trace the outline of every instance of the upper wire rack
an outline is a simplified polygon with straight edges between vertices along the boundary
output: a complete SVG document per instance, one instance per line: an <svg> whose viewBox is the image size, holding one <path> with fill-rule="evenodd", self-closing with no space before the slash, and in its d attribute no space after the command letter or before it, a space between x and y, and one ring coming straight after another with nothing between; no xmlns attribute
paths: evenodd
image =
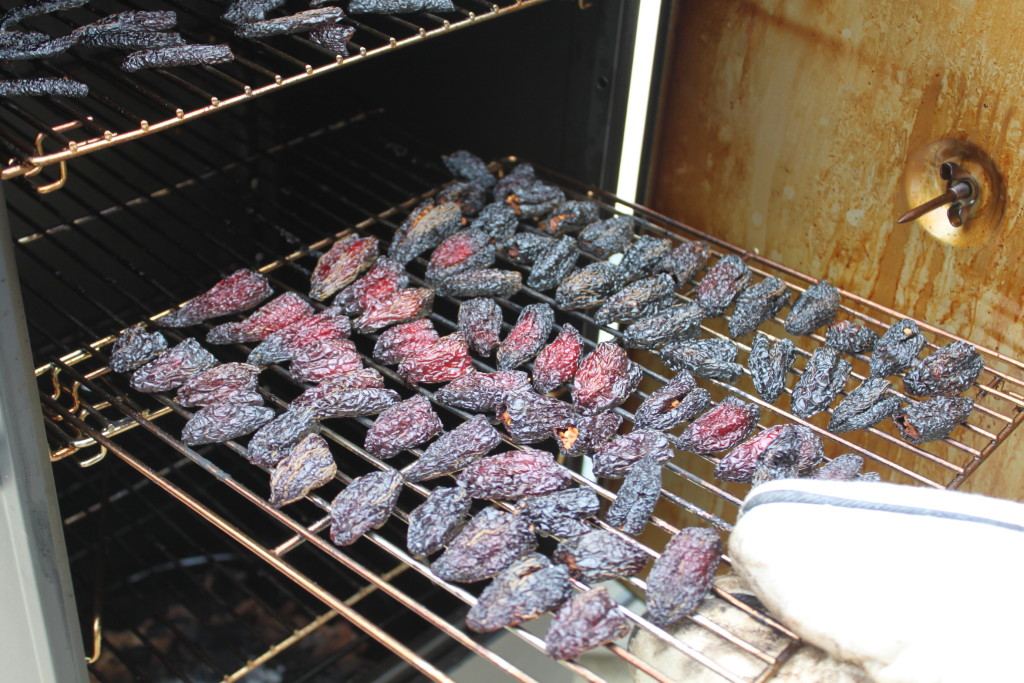
<svg viewBox="0 0 1024 683"><path fill-rule="evenodd" d="M455 12L446 13L425 12L399 15L349 15L344 20L357 29L348 45L349 56L335 55L300 35L281 36L264 40L243 40L232 35L230 25L218 19L225 6L211 0L190 3L168 0L160 7L141 7L131 2L121 2L110 11L169 9L177 11L183 24L179 29L190 43L229 43L237 58L233 62L197 67L156 68L127 75L105 55L98 57L89 53L40 62L36 75L74 78L89 85L91 94L80 100L57 98L0 99L0 145L8 156L0 171L0 180L36 175L45 167L177 127L189 121L366 60L536 5L547 0L454 0ZM41 19L57 30L70 30L79 24L57 15ZM93 21L111 12L91 10ZM2 69L5 79L16 76L9 67Z"/></svg>

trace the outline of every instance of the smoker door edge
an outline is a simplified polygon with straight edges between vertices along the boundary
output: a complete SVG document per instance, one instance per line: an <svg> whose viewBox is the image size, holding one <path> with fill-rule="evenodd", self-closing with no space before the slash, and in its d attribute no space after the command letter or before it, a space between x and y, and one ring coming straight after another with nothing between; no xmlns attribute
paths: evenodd
<svg viewBox="0 0 1024 683"><path fill-rule="evenodd" d="M52 471L39 406L38 395L6 210L0 210L0 611L0 655L6 680L72 683L87 680L84 653ZM0 205L5 205L0 184Z"/></svg>

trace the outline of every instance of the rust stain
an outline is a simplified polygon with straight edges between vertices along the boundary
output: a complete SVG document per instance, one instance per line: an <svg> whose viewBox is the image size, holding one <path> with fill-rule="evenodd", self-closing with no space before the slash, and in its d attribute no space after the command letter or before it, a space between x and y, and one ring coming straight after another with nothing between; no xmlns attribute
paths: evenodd
<svg viewBox="0 0 1024 683"><path fill-rule="evenodd" d="M806 272L1016 357L1024 357L1024 317L1019 313L1024 287L1017 263L1024 250L1024 155L1024 118L1014 96L1024 78L1024 67L1008 3L975 3L969 12L957 13L938 3L827 3L814 0L749 0L741 2L677 4L658 127L649 203L658 210ZM906 209L903 186L908 153L945 136L969 140L986 150L1000 167L1008 191L1002 229L987 243L959 250L942 245L915 226L897 226L894 219ZM1024 495L1024 459L999 478L979 470L976 481L990 493L1015 498Z"/></svg>

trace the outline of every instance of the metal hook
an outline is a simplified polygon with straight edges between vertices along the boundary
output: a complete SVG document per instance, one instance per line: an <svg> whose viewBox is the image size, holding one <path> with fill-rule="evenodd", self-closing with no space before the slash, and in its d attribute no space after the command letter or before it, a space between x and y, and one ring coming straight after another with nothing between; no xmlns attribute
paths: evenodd
<svg viewBox="0 0 1024 683"><path fill-rule="evenodd" d="M956 163L952 162L945 162L940 167L940 177L947 182L947 190L942 194L912 209L899 218L897 222L901 224L915 220L940 207L951 204L947 211L947 215L950 223L954 227L961 227L965 221L968 209L977 202L979 194L979 186L977 180Z"/></svg>
<svg viewBox="0 0 1024 683"><path fill-rule="evenodd" d="M59 173L59 178L55 181L46 184L35 186L35 190L40 194L47 194L63 188L67 181L68 177L67 163L64 159L58 163ZM82 122L78 121L73 121L53 127L51 131L60 133L75 129L82 126ZM38 132L35 138L35 150L39 156L44 156L43 145L46 135L44 132ZM38 170L25 175L35 175L42 170L39 166ZM78 145L72 142L69 146L73 151ZM93 117L87 117L90 121Z"/></svg>

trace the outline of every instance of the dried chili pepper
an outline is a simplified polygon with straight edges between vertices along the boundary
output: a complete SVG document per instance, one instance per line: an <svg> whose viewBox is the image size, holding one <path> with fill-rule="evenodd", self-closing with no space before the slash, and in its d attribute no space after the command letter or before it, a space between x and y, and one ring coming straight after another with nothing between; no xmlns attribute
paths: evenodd
<svg viewBox="0 0 1024 683"><path fill-rule="evenodd" d="M630 633L631 627L615 602L609 595L606 588L598 587L576 596L563 605L555 615L545 639L547 653L555 659L564 660L575 659L584 652L598 646L624 637Z"/></svg>
<svg viewBox="0 0 1024 683"><path fill-rule="evenodd" d="M286 457L294 446L311 434L319 432L320 426L315 415L306 410L296 409L289 409L266 423L254 434L247 445L246 459L253 464L264 467L274 467Z"/></svg>
<svg viewBox="0 0 1024 683"><path fill-rule="evenodd" d="M555 298L559 306L565 310L585 309L600 305L619 290L626 280L619 266L600 260L565 276L556 291Z"/></svg>
<svg viewBox="0 0 1024 683"><path fill-rule="evenodd" d="M568 599L572 593L571 585L565 567L552 565L544 555L533 553L523 558L496 576L479 597L477 603L467 612L466 623L471 630L478 633L487 633L518 625L556 608Z"/></svg>
<svg viewBox="0 0 1024 683"><path fill-rule="evenodd" d="M428 200L414 209L407 219L403 222L389 248L388 256L402 264L406 264L421 254L438 246L444 239L458 231L463 225L464 220L458 205L450 204L435 205L432 200Z"/></svg>
<svg viewBox="0 0 1024 683"><path fill-rule="evenodd" d="M454 380L435 392L435 398L442 404L474 412L495 412L501 407L509 394L529 390L530 386L527 374L521 371L499 371L491 373L471 372Z"/></svg>
<svg viewBox="0 0 1024 683"><path fill-rule="evenodd" d="M364 444L365 449L378 458L387 459L393 457L404 450L420 445L441 432L442 424L427 398L417 395L399 403L386 407L379 415L367 433Z"/></svg>
<svg viewBox="0 0 1024 683"><path fill-rule="evenodd" d="M637 427L667 431L684 422L693 418L710 407L712 401L709 393L706 389L698 388L692 375L685 371L681 371L668 383L651 393L635 412L634 421Z"/></svg>
<svg viewBox="0 0 1024 683"><path fill-rule="evenodd" d="M792 334L799 335L810 334L816 329L824 325L830 325L834 319L839 306L841 297L838 289L823 280L817 284L811 286L798 298L784 322L785 329Z"/></svg>
<svg viewBox="0 0 1024 683"><path fill-rule="evenodd" d="M550 212L566 199L565 193L559 188L541 181L537 180L530 184L519 187L505 197L505 202L519 215L525 218L538 218Z"/></svg>
<svg viewBox="0 0 1024 683"><path fill-rule="evenodd" d="M758 332L753 341L748 359L748 368L751 374L755 388L761 397L770 402L775 402L785 389L785 381L796 354L796 349L792 342L784 338L773 342L765 335Z"/></svg>
<svg viewBox="0 0 1024 683"><path fill-rule="evenodd" d="M437 292L442 295L460 298L485 297L508 298L523 288L522 275L518 271L489 268L465 271L451 277L438 285Z"/></svg>
<svg viewBox="0 0 1024 683"><path fill-rule="evenodd" d="M502 248L506 256L515 263L521 265L532 265L546 253L557 242L553 238L529 232L518 232L502 241Z"/></svg>
<svg viewBox="0 0 1024 683"><path fill-rule="evenodd" d="M302 498L315 489L324 485L333 479L337 473L336 464L326 441L317 434L311 434L295 445L284 459L280 461L271 473L269 503L278 508Z"/></svg>
<svg viewBox="0 0 1024 683"><path fill-rule="evenodd" d="M667 307L674 301L674 281L672 277L662 273L629 284L607 300L596 313L595 319L598 324L606 325L613 322L630 323L654 314Z"/></svg>
<svg viewBox="0 0 1024 683"><path fill-rule="evenodd" d="M256 365L266 365L290 360L305 347L313 345L321 341L347 338L351 331L351 321L334 308L329 308L315 315L301 318L285 327L271 333L250 352L247 362Z"/></svg>
<svg viewBox="0 0 1024 683"><path fill-rule="evenodd" d="M622 418L614 413L601 413L594 415L571 415L571 424L554 428L554 434L559 447L560 454L565 457L577 457L590 454L601 448L616 433L622 422Z"/></svg>
<svg viewBox="0 0 1024 683"><path fill-rule="evenodd" d="M287 292L276 297L259 308L245 320L238 322L227 322L214 327L207 333L207 342L214 344L244 343L264 340L272 333L313 315L314 309L300 296L292 292Z"/></svg>
<svg viewBox="0 0 1024 683"><path fill-rule="evenodd" d="M538 393L547 393L571 381L576 374L583 348L582 335L570 324L565 324L554 340L540 351L535 358L532 379L533 385Z"/></svg>
<svg viewBox="0 0 1024 683"><path fill-rule="evenodd" d="M239 25L235 29L235 34L240 37L252 40L276 36L308 32L327 25L331 25L341 20L344 14L340 8L334 7L319 7L298 12L294 14L249 22Z"/></svg>
<svg viewBox="0 0 1024 683"><path fill-rule="evenodd" d="M720 535L706 528L689 527L681 530L670 540L659 558L655 561L647 580L647 604L651 621L664 628L670 627L694 612L709 591L722 553Z"/></svg>
<svg viewBox="0 0 1024 683"><path fill-rule="evenodd" d="M493 189L493 195L496 201L505 202L508 197L515 192L530 185L535 182L536 178L535 170L531 164L525 163L520 163L497 181Z"/></svg>
<svg viewBox="0 0 1024 683"><path fill-rule="evenodd" d="M373 300L356 320L354 326L357 332L364 334L381 330L391 325L413 321L424 317L430 313L434 298L434 291L427 288L404 288L397 291L388 296Z"/></svg>
<svg viewBox="0 0 1024 683"><path fill-rule="evenodd" d="M976 381L984 366L983 360L973 345L963 341L957 341L939 349L920 361L916 362L904 378L904 386L908 393L919 396L954 396L963 393Z"/></svg>
<svg viewBox="0 0 1024 683"><path fill-rule="evenodd" d="M705 455L727 450L739 443L751 433L760 417L760 410L757 405L745 403L733 396L728 396L720 403L693 421L676 439L676 446L680 449L700 455Z"/></svg>
<svg viewBox="0 0 1024 683"><path fill-rule="evenodd" d="M926 343L926 339L920 333L917 323L909 318L895 322L876 343L873 349L869 362L872 376L877 377L887 377L911 365Z"/></svg>
<svg viewBox="0 0 1024 683"><path fill-rule="evenodd" d="M91 36L111 31L134 30L161 31L174 28L177 23L177 16L175 11L164 10L166 11L125 11L108 15L90 24L78 28L74 31L84 37Z"/></svg>
<svg viewBox="0 0 1024 683"><path fill-rule="evenodd" d="M488 234L478 230L466 229L457 232L444 240L432 253L424 276L429 284L435 285L460 272L488 267L495 262L495 249Z"/></svg>
<svg viewBox="0 0 1024 683"><path fill-rule="evenodd" d="M396 391L375 387L365 388L348 388L348 376L354 372L328 377L316 386L305 392L291 404L294 409L307 409L321 419L344 417L357 417L378 414L386 408L398 402L400 398Z"/></svg>
<svg viewBox="0 0 1024 683"><path fill-rule="evenodd" d="M668 254L664 256L658 266L659 270L672 274L680 287L695 279L696 274L707 266L710 254L706 244L698 241L687 241L675 248Z"/></svg>
<svg viewBox="0 0 1024 683"><path fill-rule="evenodd" d="M555 462L551 453L532 449L515 450L486 457L468 466L457 479L459 485L465 487L470 496L474 498L517 500L527 496L541 495L559 490L567 486L571 479L567 470Z"/></svg>
<svg viewBox="0 0 1024 683"><path fill-rule="evenodd" d="M676 371L686 370L698 376L710 379L717 379L728 382L735 382L742 373L742 366L735 362L738 355L738 350L735 344L727 339L713 338L669 343L659 351L659 355L668 367Z"/></svg>
<svg viewBox="0 0 1024 683"><path fill-rule="evenodd" d="M361 476L352 481L331 503L330 512L331 521L330 534L332 542L340 546L346 546L353 543L366 532L381 527L386 522L394 507L401 490L403 481L401 475L394 471L380 471Z"/></svg>
<svg viewBox="0 0 1024 683"><path fill-rule="evenodd" d="M326 49L332 53L344 57L349 56L349 52L348 45L356 29L352 26L334 25L324 25L309 32L308 37L310 41Z"/></svg>
<svg viewBox="0 0 1024 683"><path fill-rule="evenodd" d="M901 406L901 400L890 392L891 384L887 379L868 377L857 388L850 392L844 400L837 405L827 427L829 431L837 434L868 428L894 415Z"/></svg>
<svg viewBox="0 0 1024 683"><path fill-rule="evenodd" d="M877 334L868 327L859 325L849 321L841 321L830 326L826 333L825 340L826 345L839 351L850 354L865 353L871 351L879 338Z"/></svg>
<svg viewBox="0 0 1024 683"><path fill-rule="evenodd" d="M575 239L570 236L564 236L558 240L542 255L535 262L527 281L527 285L539 291L547 291L556 288L561 282L574 268L578 253Z"/></svg>
<svg viewBox="0 0 1024 683"><path fill-rule="evenodd" d="M127 373L144 365L158 356L168 348L167 339L159 332L146 332L143 324L139 323L126 329L119 335L112 348L109 360L109 366L114 372Z"/></svg>
<svg viewBox="0 0 1024 683"><path fill-rule="evenodd" d="M472 501L463 487L435 488L423 503L412 511L409 516L409 526L407 534L407 547L413 555L424 557L440 550L455 537L466 520Z"/></svg>
<svg viewBox="0 0 1024 683"><path fill-rule="evenodd" d="M468 226L471 230L479 230L487 234L495 242L500 245L513 236L518 228L518 217L512 209L503 202L495 202L485 206Z"/></svg>
<svg viewBox="0 0 1024 683"><path fill-rule="evenodd" d="M775 438L766 446L755 464L751 482L754 486L773 480L797 477L800 473L808 473L824 459L821 442L809 429L801 425L782 425ZM801 458L807 458L807 462L802 462Z"/></svg>
<svg viewBox="0 0 1024 683"><path fill-rule="evenodd" d="M473 298L461 303L458 313L458 323L459 331L466 337L471 348L475 353L481 356L488 356L493 348L499 344L502 320L502 312L500 306L491 298Z"/></svg>
<svg viewBox="0 0 1024 683"><path fill-rule="evenodd" d="M383 378L377 370L366 368L355 371L330 376L307 390L293 401L291 405L297 409L308 409L314 412L330 412L331 396L343 391L368 388L376 388L383 389L384 385Z"/></svg>
<svg viewBox="0 0 1024 683"><path fill-rule="evenodd" d="M525 520L517 515L507 513L489 506L473 517L431 566L432 572L441 579L458 582L474 582L493 577L510 566L521 557L534 551L536 547L536 537Z"/></svg>
<svg viewBox="0 0 1024 683"><path fill-rule="evenodd" d="M438 205L449 203L457 205L464 216L476 216L488 202L488 194L483 187L468 181L457 181L447 186L436 195L436 201Z"/></svg>
<svg viewBox="0 0 1024 683"><path fill-rule="evenodd" d="M864 461L860 455L848 453L836 457L812 473L811 478L820 480L841 481L853 481L859 479Z"/></svg>
<svg viewBox="0 0 1024 683"><path fill-rule="evenodd" d="M292 358L290 369L291 376L298 381L315 383L333 375L357 371L362 367L362 358L358 353L353 342L347 339L338 339L317 342L299 349Z"/></svg>
<svg viewBox="0 0 1024 683"><path fill-rule="evenodd" d="M789 292L788 286L780 279L776 277L768 277L757 284L742 291L736 300L736 305L728 326L730 336L737 338L752 333L763 323L773 318L788 302Z"/></svg>
<svg viewBox="0 0 1024 683"><path fill-rule="evenodd" d="M348 7L351 13L397 14L423 11L436 12L455 12L455 7L452 0L351 0Z"/></svg>
<svg viewBox="0 0 1024 683"><path fill-rule="evenodd" d="M185 45L185 40L179 33L124 29L115 31L106 31L85 36L81 36L81 44L86 47L95 48L106 48L126 50L139 50L160 48Z"/></svg>
<svg viewBox="0 0 1024 683"><path fill-rule="evenodd" d="M651 275L658 269L663 259L669 255L673 247L672 241L647 235L640 235L635 238L633 242L625 252L619 265L628 283Z"/></svg>
<svg viewBox="0 0 1024 683"><path fill-rule="evenodd" d="M257 406L263 404L263 399L258 390L257 378L261 371L260 367L234 362L215 366L191 377L185 381L179 389L176 398L181 405L187 407L206 406L218 403L231 403Z"/></svg>
<svg viewBox="0 0 1024 683"><path fill-rule="evenodd" d="M399 324L383 332L378 339L373 350L373 357L380 362L389 365L396 365L409 356L438 341L439 337L431 321L426 318L407 323Z"/></svg>
<svg viewBox="0 0 1024 683"><path fill-rule="evenodd" d="M272 408L228 403L219 403L205 407L194 413L183 428L181 438L182 443L192 446L210 443L220 443L236 439L252 432L271 420L275 414Z"/></svg>
<svg viewBox="0 0 1024 683"><path fill-rule="evenodd" d="M670 342L694 339L699 335L704 317L704 310L694 302L668 308L662 311L642 318L628 327L623 334L623 344L631 348L655 349Z"/></svg>
<svg viewBox="0 0 1024 683"><path fill-rule="evenodd" d="M723 257L705 273L698 285L695 297L695 302L702 307L709 318L714 318L723 315L728 308L737 297L747 286L751 278L751 272L746 263L739 257L735 255L728 255Z"/></svg>
<svg viewBox="0 0 1024 683"><path fill-rule="evenodd" d="M514 441L521 444L528 444L542 441L554 435L553 429L572 426L572 409L569 404L551 397L538 395L531 392L520 392L507 394L503 406L498 413L499 418Z"/></svg>
<svg viewBox="0 0 1024 683"><path fill-rule="evenodd" d="M579 248L583 251L592 254L601 259L607 258L613 254L624 252L628 249L634 238L634 221L632 217L618 215L605 220L593 223L582 230L578 236Z"/></svg>
<svg viewBox="0 0 1024 683"><path fill-rule="evenodd" d="M334 299L334 305L347 315L358 315L364 312L372 302L389 296L406 287L408 283L408 276L405 272L403 265L383 255L377 259L367 272L354 282L340 291Z"/></svg>
<svg viewBox="0 0 1024 683"><path fill-rule="evenodd" d="M950 396L939 396L926 401L905 406L895 415L893 419L902 437L915 445L948 437L957 426L967 420L974 408L974 401L968 397Z"/></svg>
<svg viewBox="0 0 1024 683"><path fill-rule="evenodd" d="M147 68L168 67L192 65L196 66L209 65L233 61L235 57L228 45L194 44L186 44L181 46L161 48L131 53L121 64L121 70L131 73Z"/></svg>
<svg viewBox="0 0 1024 683"><path fill-rule="evenodd" d="M88 96L90 90L87 84L69 78L53 77L39 77L4 80L0 80L0 97L34 96L32 97L51 96L81 98ZM2 52L0 52L0 58L4 58Z"/></svg>
<svg viewBox="0 0 1024 683"><path fill-rule="evenodd" d="M553 325L553 311L547 303L529 304L523 308L515 325L498 348L496 356L498 368L502 370L512 370L529 360L544 346Z"/></svg>
<svg viewBox="0 0 1024 683"><path fill-rule="evenodd" d="M843 389L852 369L850 362L842 358L839 352L828 347L817 348L808 361L800 378L793 389L791 400L791 410L799 417L806 419L826 409Z"/></svg>
<svg viewBox="0 0 1024 683"><path fill-rule="evenodd" d="M175 346L159 353L154 359L133 372L130 382L132 389L144 392L160 392L178 388L188 379L216 365L218 361L193 338L187 338Z"/></svg>
<svg viewBox="0 0 1024 683"><path fill-rule="evenodd" d="M486 189L493 187L496 182L495 176L488 168L486 163L477 156L465 150L460 150L442 156L443 163L452 175L457 178L473 182Z"/></svg>
<svg viewBox="0 0 1024 683"><path fill-rule="evenodd" d="M410 383L435 384L449 382L474 370L469 351L468 343L461 333L456 332L441 338L432 344L421 348L406 356L398 365L398 373Z"/></svg>
<svg viewBox="0 0 1024 683"><path fill-rule="evenodd" d="M592 414L606 411L624 402L637 388L643 375L640 366L629 359L627 352L614 342L602 342L581 361L575 377L572 393L573 405L584 414Z"/></svg>
<svg viewBox="0 0 1024 683"><path fill-rule="evenodd" d="M32 32L18 40L6 39L7 45L0 47L0 59L7 61L42 59L58 56L82 42L81 34L74 32L58 37L38 41L36 32ZM20 91L12 94L31 95L31 90L46 89L57 95L66 93L70 96L80 96L74 93L82 87L89 89L85 84L69 79L48 79L32 78L4 82L14 87L21 85Z"/></svg>
<svg viewBox="0 0 1024 683"><path fill-rule="evenodd" d="M538 228L547 234L558 235L577 232L599 219L599 207L595 203L590 201L568 200L555 207L548 216L539 223Z"/></svg>
<svg viewBox="0 0 1024 683"><path fill-rule="evenodd" d="M185 303L181 307L156 321L158 325L166 327L185 327L197 324L206 320L246 310L255 306L268 297L273 291L263 275L247 269L239 269L219 282L206 292Z"/></svg>
<svg viewBox="0 0 1024 683"><path fill-rule="evenodd" d="M267 12L278 8L285 4L285 0L233 0L223 15L223 19L233 24L244 24L265 19Z"/></svg>
<svg viewBox="0 0 1024 683"><path fill-rule="evenodd" d="M635 575L645 567L649 559L647 552L637 543L606 530L593 530L577 538L561 542L553 553L554 561L567 566L571 577L588 582L597 582L619 577L627 577Z"/></svg>
<svg viewBox="0 0 1024 683"><path fill-rule="evenodd" d="M723 481L751 482L759 464L774 448L776 455L782 446L791 453L795 474L807 475L819 464L824 461L824 448L820 438L810 429L802 425L787 424L770 427L737 446L721 459L716 466L715 477ZM782 436L786 437L785 442L772 446Z"/></svg>
<svg viewBox="0 0 1024 683"><path fill-rule="evenodd" d="M600 508L600 501L596 493L591 488L570 488L543 495L526 497L517 503L516 512L524 517L537 531L563 539L572 539L589 532L592 528L581 520L596 517Z"/></svg>
<svg viewBox="0 0 1024 683"><path fill-rule="evenodd" d="M649 454L640 458L627 472L614 500L606 513L606 522L626 533L636 535L642 533L650 519L661 493L662 477L662 470L660 462L654 454Z"/></svg>
<svg viewBox="0 0 1024 683"><path fill-rule="evenodd" d="M636 429L629 434L617 436L593 456L594 475L605 478L622 478L636 462L647 456L659 462L671 459L672 451L668 437L661 432L647 429Z"/></svg>
<svg viewBox="0 0 1024 683"><path fill-rule="evenodd" d="M418 461L403 470L403 475L409 482L418 482L431 479L463 469L485 456L501 443L500 435L484 416L478 415L468 420L452 431L444 433L428 447Z"/></svg>

